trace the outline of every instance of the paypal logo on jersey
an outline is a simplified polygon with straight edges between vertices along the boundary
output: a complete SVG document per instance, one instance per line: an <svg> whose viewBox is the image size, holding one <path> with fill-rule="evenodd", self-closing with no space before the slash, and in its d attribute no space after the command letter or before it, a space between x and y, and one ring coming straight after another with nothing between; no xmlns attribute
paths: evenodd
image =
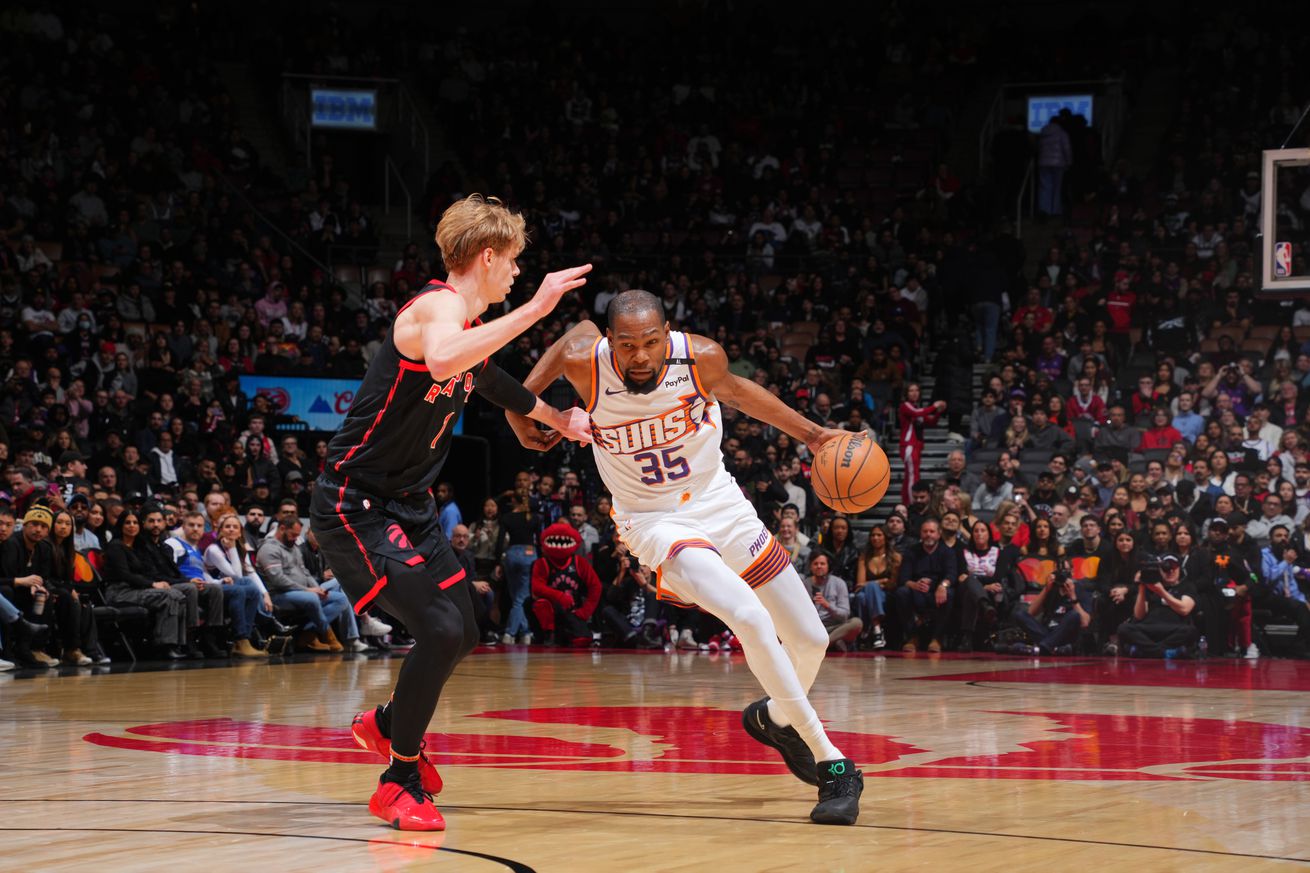
<svg viewBox="0 0 1310 873"><path fill-rule="evenodd" d="M664 387L671 388L675 388L681 384L690 383L690 376L685 374L673 379L664 380Z"/></svg>

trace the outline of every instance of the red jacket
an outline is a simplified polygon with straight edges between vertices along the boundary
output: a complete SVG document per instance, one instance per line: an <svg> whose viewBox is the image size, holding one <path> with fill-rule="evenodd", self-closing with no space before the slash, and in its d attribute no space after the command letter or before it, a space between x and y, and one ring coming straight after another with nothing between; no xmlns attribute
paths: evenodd
<svg viewBox="0 0 1310 873"><path fill-rule="evenodd" d="M1143 451L1157 449L1170 449L1175 443L1183 441L1183 437L1177 429L1170 425L1159 428L1150 428L1143 433L1139 449Z"/></svg>

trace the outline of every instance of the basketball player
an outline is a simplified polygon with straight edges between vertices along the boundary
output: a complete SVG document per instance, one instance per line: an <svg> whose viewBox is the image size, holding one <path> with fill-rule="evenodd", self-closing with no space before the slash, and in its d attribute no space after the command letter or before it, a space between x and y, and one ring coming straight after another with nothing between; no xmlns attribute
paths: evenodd
<svg viewBox="0 0 1310 873"><path fill-rule="evenodd" d="M795 776L819 788L819 801L811 813L812 821L829 824L854 824L863 785L862 773L832 745L807 697L828 645L828 638L805 585L790 564L788 553L768 532L721 461L721 401L778 428L817 451L823 443L844 433L811 423L760 386L730 373L724 349L708 338L669 330L659 298L645 291L631 290L616 296L606 308L609 327L603 337L591 321L579 324L546 351L524 383L543 391L562 373L584 399L592 420L594 456L603 480L613 496L613 515L620 538L643 565L657 569L657 596L683 604L694 604L720 618L740 640L750 668L769 696L746 707L742 724L753 738L776 749ZM530 423L509 412L516 429Z"/></svg>
<svg viewBox="0 0 1310 873"><path fill-rule="evenodd" d="M551 311L562 295L585 284L590 265L549 274L531 301L485 325L477 318L490 306L504 301L519 270L516 261L525 244L524 221L495 199L472 195L446 209L435 236L449 275L446 282L432 281L397 313L387 341L373 358L340 430L332 440L311 504L312 528L329 563L358 614L375 601L403 622L416 641L403 664L390 702L356 716L352 731L358 743L390 760L369 805L370 812L401 830L441 830L445 822L431 799L441 789L440 775L422 753L422 740L448 676L479 639L469 584L439 524L432 488L449 450L452 428L473 390L492 402L550 427L540 432L531 421L517 431L525 446L546 451L562 437L590 442L586 413L575 409L567 415L544 404L487 358Z"/></svg>

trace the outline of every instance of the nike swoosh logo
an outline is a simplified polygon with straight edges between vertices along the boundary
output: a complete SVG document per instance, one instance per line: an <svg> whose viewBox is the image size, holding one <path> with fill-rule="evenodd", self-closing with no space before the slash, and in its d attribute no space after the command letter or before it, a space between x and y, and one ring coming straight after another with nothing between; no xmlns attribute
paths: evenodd
<svg viewBox="0 0 1310 873"><path fill-rule="evenodd" d="M757 724L759 728L762 732L765 731L765 725L762 718L761 714L757 709L756 716L757 720Z"/></svg>
<svg viewBox="0 0 1310 873"><path fill-rule="evenodd" d="M624 394L629 393L627 389L623 389L613 390L609 389L605 389L605 395L610 396L620 394Z"/></svg>

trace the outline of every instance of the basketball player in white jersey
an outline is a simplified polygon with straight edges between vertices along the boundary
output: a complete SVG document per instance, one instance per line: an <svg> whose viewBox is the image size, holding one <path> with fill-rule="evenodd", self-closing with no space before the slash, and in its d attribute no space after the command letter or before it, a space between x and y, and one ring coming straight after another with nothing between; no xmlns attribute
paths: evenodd
<svg viewBox="0 0 1310 873"><path fill-rule="evenodd" d="M828 646L828 637L804 583L790 564L788 553L768 532L721 461L721 401L778 428L817 451L823 443L842 434L811 423L760 386L729 373L724 349L706 337L669 330L660 300L646 291L630 290L615 297L606 309L609 327L603 337L591 321L580 323L547 350L523 384L538 395L563 373L585 402L592 419L594 455L600 473L613 498L613 515L621 539L643 565L656 569L658 597L704 609L721 619L740 640L750 668L769 696L746 707L742 724L753 738L778 750L794 776L819 787L819 801L811 813L812 821L828 824L854 824L863 785L862 772L831 743L807 696Z"/></svg>

